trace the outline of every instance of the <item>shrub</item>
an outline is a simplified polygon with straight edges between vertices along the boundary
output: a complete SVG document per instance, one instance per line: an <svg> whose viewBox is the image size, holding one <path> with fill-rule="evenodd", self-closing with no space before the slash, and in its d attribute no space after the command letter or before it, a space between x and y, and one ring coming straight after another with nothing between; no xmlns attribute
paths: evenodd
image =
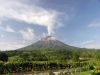
<svg viewBox="0 0 100 75"><path fill-rule="evenodd" d="M100 75L100 72L99 72L94 75Z"/></svg>
<svg viewBox="0 0 100 75"><path fill-rule="evenodd" d="M6 62L8 61L8 55L5 53L0 53L0 60Z"/></svg>
<svg viewBox="0 0 100 75"><path fill-rule="evenodd" d="M62 72L61 72L57 75L66 75Z"/></svg>
<svg viewBox="0 0 100 75"><path fill-rule="evenodd" d="M94 66L90 66L89 68L90 70L94 70L96 68Z"/></svg>
<svg viewBox="0 0 100 75"><path fill-rule="evenodd" d="M50 71L49 74L50 75L56 75L54 73Z"/></svg>
<svg viewBox="0 0 100 75"><path fill-rule="evenodd" d="M82 71L88 71L89 70L89 66L87 65L88 66L83 66L82 69Z"/></svg>

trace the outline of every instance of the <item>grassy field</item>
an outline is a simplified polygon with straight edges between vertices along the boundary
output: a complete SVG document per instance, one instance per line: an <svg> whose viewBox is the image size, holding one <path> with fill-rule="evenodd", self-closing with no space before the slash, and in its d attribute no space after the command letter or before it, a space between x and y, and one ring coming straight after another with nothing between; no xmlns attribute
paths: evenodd
<svg viewBox="0 0 100 75"><path fill-rule="evenodd" d="M77 73L74 75L93 75L89 72L91 71L86 71L88 72L83 72Z"/></svg>

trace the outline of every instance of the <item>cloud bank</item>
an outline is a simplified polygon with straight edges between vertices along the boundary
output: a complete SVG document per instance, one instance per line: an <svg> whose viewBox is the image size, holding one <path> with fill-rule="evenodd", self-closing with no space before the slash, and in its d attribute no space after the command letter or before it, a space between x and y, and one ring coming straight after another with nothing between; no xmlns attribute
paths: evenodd
<svg viewBox="0 0 100 75"><path fill-rule="evenodd" d="M31 5L30 5L24 2L24 0L0 0L0 19L5 20L5 18L10 19L14 19L18 21L22 21L27 23L30 24L43 26L47 28L48 34L49 35L53 34L54 33L54 29L62 25L61 24L59 21L58 16L60 15L57 11L51 10L47 10L39 6L33 5L35 4Z"/></svg>
<svg viewBox="0 0 100 75"><path fill-rule="evenodd" d="M43 7L42 7L37 3L41 3L40 1L42 0L33 0L35 1L31 3L33 4L28 4L32 1L30 0L0 0L0 31L2 31L0 35L0 38L4 39L4 41L0 42L0 49L4 49L5 50L7 49L10 50L22 47L30 44L29 43L33 41L34 42L38 39L40 35L36 38L36 37L38 33L39 32L35 33L34 34L35 30L36 29L31 29L35 26L32 26L32 28L28 25L33 25L42 26L46 28L47 29L46 36L49 35L55 34L55 29L61 27L63 25L61 21L60 17L62 18L63 13L57 11L53 9L47 9ZM25 23L25 26L24 28L20 28L18 31L17 26L13 27L13 23L10 23L9 20L12 22L13 21L20 23L20 22ZM6 36L8 36L12 38L13 38L14 39L5 39ZM16 34L18 37L17 39ZM19 28L20 26L20 25L18 26ZM12 37L16 37L16 38L14 38ZM24 27L24 24L22 24L23 25ZM16 23L15 24L16 26ZM5 47L6 45L6 48Z"/></svg>
<svg viewBox="0 0 100 75"><path fill-rule="evenodd" d="M90 41L86 41L82 43L82 47L85 48L96 49L100 49L100 44L95 41L96 40L88 40Z"/></svg>
<svg viewBox="0 0 100 75"><path fill-rule="evenodd" d="M35 36L34 31L33 29L29 28L26 29L28 30L23 30L19 31L21 34L23 38L23 39L27 41L28 40L33 40Z"/></svg>
<svg viewBox="0 0 100 75"><path fill-rule="evenodd" d="M7 43L3 42L0 42L0 48L4 51L9 50L13 50L24 47L27 45L24 43L12 42L5 42Z"/></svg>
<svg viewBox="0 0 100 75"><path fill-rule="evenodd" d="M0 27L0 30L7 32L15 33L14 32L16 31L8 25L5 27Z"/></svg>
<svg viewBox="0 0 100 75"><path fill-rule="evenodd" d="M100 20L95 21L91 22L88 26L91 27L100 27Z"/></svg>
<svg viewBox="0 0 100 75"><path fill-rule="evenodd" d="M86 40L88 41L84 41L79 43L74 43L73 47L74 46L82 48L95 49L100 49L100 43L99 43L95 40Z"/></svg>

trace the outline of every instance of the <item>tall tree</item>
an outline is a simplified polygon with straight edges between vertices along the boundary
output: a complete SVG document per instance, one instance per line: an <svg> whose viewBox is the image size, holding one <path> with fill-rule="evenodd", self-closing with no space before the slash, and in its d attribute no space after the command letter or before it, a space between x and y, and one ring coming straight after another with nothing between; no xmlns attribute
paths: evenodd
<svg viewBox="0 0 100 75"><path fill-rule="evenodd" d="M5 53L0 53L0 60L6 62L8 61L8 55Z"/></svg>

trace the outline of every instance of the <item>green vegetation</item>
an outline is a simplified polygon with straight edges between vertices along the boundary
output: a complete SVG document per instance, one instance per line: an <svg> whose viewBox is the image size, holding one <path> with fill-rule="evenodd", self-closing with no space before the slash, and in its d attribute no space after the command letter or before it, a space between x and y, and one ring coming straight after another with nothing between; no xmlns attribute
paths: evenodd
<svg viewBox="0 0 100 75"><path fill-rule="evenodd" d="M5 62L8 61L8 57L6 53L0 53L0 60Z"/></svg>
<svg viewBox="0 0 100 75"><path fill-rule="evenodd" d="M23 51L25 50L15 51L8 51L0 52L0 71L1 75L3 73L8 73L6 74L20 72L36 71L40 71L57 70L64 69L68 70L67 72L66 70L66 74L64 73L62 72L58 74L61 75L66 75L68 73L74 74L77 75L99 75L100 71L99 69L94 67L95 66L100 66L100 51L98 50L92 50L80 49L82 50L74 48L71 50L53 50L47 49L35 50L29 51L27 50ZM51 73L53 74L52 72L48 73L51 75ZM90 71L92 70L93 72Z"/></svg>
<svg viewBox="0 0 100 75"><path fill-rule="evenodd" d="M84 72L77 73L74 75L92 75L90 71L88 71Z"/></svg>
<svg viewBox="0 0 100 75"><path fill-rule="evenodd" d="M52 72L49 72L49 75L56 75Z"/></svg>

